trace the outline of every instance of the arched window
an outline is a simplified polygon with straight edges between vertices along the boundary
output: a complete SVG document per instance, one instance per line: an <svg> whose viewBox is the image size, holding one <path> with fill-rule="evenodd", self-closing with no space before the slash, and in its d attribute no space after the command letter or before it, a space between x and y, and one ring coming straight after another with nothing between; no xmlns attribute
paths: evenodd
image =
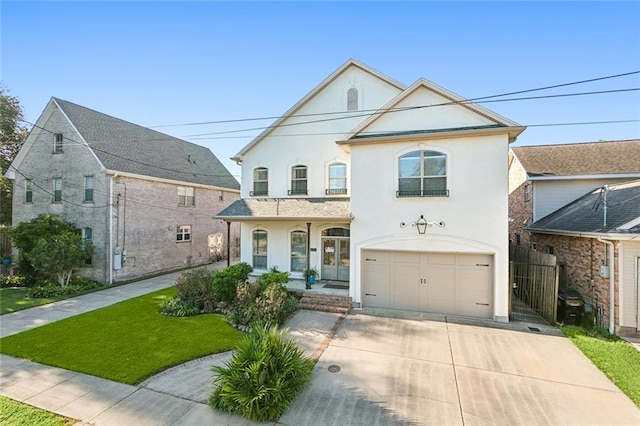
<svg viewBox="0 0 640 426"><path fill-rule="evenodd" d="M268 169L263 167L259 167L254 169L253 174L253 191L251 191L250 196L268 196Z"/></svg>
<svg viewBox="0 0 640 426"><path fill-rule="evenodd" d="M328 189L325 191L326 195L347 194L347 183L346 168L346 164L342 163L334 163L328 166L328 176L329 174Z"/></svg>
<svg viewBox="0 0 640 426"><path fill-rule="evenodd" d="M348 89L347 94L347 110L350 111L354 111L359 109L358 100L359 95L358 93L358 89L354 87L352 87Z"/></svg>
<svg viewBox="0 0 640 426"><path fill-rule="evenodd" d="M291 272L301 272L306 270L307 250L307 232L298 230L291 233Z"/></svg>
<svg viewBox="0 0 640 426"><path fill-rule="evenodd" d="M301 165L297 165L292 167L291 172L291 188L289 191L289 195L307 195L307 166Z"/></svg>
<svg viewBox="0 0 640 426"><path fill-rule="evenodd" d="M398 168L399 172L399 179L397 197L445 197L449 195L447 188L446 165L447 158L446 154L436 151L415 151L404 155L399 158Z"/></svg>
<svg viewBox="0 0 640 426"><path fill-rule="evenodd" d="M253 260L253 265L252 265L254 269L267 269L267 230L254 230L253 233L253 242L252 246Z"/></svg>

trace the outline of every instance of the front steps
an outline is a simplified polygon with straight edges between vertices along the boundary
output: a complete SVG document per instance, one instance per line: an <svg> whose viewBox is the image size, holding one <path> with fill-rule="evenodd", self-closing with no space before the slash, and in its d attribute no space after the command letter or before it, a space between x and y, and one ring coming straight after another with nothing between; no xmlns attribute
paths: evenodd
<svg viewBox="0 0 640 426"><path fill-rule="evenodd" d="M348 314L352 306L352 301L351 297L309 293L307 291L300 300L300 308L303 309L344 314Z"/></svg>

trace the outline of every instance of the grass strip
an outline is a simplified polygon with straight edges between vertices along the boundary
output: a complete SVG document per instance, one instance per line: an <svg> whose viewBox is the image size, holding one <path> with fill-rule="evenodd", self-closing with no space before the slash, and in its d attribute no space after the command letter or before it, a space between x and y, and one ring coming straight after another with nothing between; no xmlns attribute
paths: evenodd
<svg viewBox="0 0 640 426"><path fill-rule="evenodd" d="M586 331L576 326L561 326L562 330L581 351L623 392L640 408L640 352L627 342L615 336L595 331Z"/></svg>
<svg viewBox="0 0 640 426"><path fill-rule="evenodd" d="M73 296L63 296L52 298L26 298L28 288L22 287L16 287L14 288L0 288L0 315L1 315L29 308L46 304L67 298Z"/></svg>
<svg viewBox="0 0 640 426"><path fill-rule="evenodd" d="M54 414L4 397L0 396L0 424L4 426L31 426L35 425L42 426L69 426L75 424L76 420L71 419Z"/></svg>
<svg viewBox="0 0 640 426"><path fill-rule="evenodd" d="M27 331L0 339L0 352L44 364L84 373L128 384L135 384L165 369L200 357L233 349L243 334L231 327L223 315L211 314L182 318L162 316L158 311L163 302L176 294L176 289L172 287Z"/></svg>

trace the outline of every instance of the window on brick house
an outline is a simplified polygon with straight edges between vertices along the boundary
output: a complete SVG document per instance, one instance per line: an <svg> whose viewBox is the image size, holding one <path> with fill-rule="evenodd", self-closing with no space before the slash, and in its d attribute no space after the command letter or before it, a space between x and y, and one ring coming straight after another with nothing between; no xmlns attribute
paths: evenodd
<svg viewBox="0 0 640 426"><path fill-rule="evenodd" d="M57 203L62 202L62 178L54 178L53 181L53 186L52 201L53 203Z"/></svg>
<svg viewBox="0 0 640 426"><path fill-rule="evenodd" d="M552 255L554 255L554 250L553 246L547 246L546 249L546 253Z"/></svg>
<svg viewBox="0 0 640 426"><path fill-rule="evenodd" d="M54 154L63 153L63 144L64 138L62 133L57 133L55 134L54 135L54 147L53 152Z"/></svg>
<svg viewBox="0 0 640 426"><path fill-rule="evenodd" d="M25 182L25 198L24 196L25 203L32 203L33 201L33 182L30 180L28 178Z"/></svg>
<svg viewBox="0 0 640 426"><path fill-rule="evenodd" d="M531 188L530 184L526 184L524 188L524 201L530 201L531 199Z"/></svg>
<svg viewBox="0 0 640 426"><path fill-rule="evenodd" d="M191 187L178 187L178 206L195 206L195 188Z"/></svg>
<svg viewBox="0 0 640 426"><path fill-rule="evenodd" d="M84 179L84 202L93 202L94 200L94 176L85 176Z"/></svg>
<svg viewBox="0 0 640 426"><path fill-rule="evenodd" d="M191 241L191 225L178 225L177 227L176 240L178 242L184 242Z"/></svg>

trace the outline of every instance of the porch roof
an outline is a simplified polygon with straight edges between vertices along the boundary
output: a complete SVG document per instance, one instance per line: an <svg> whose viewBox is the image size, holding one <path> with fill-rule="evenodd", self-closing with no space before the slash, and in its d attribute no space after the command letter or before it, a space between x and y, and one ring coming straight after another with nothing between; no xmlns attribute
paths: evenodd
<svg viewBox="0 0 640 426"><path fill-rule="evenodd" d="M347 221L353 220L350 210L350 198L253 198L252 198L250 199L241 199L236 201L217 214L215 218L231 221L282 220L302 220Z"/></svg>

